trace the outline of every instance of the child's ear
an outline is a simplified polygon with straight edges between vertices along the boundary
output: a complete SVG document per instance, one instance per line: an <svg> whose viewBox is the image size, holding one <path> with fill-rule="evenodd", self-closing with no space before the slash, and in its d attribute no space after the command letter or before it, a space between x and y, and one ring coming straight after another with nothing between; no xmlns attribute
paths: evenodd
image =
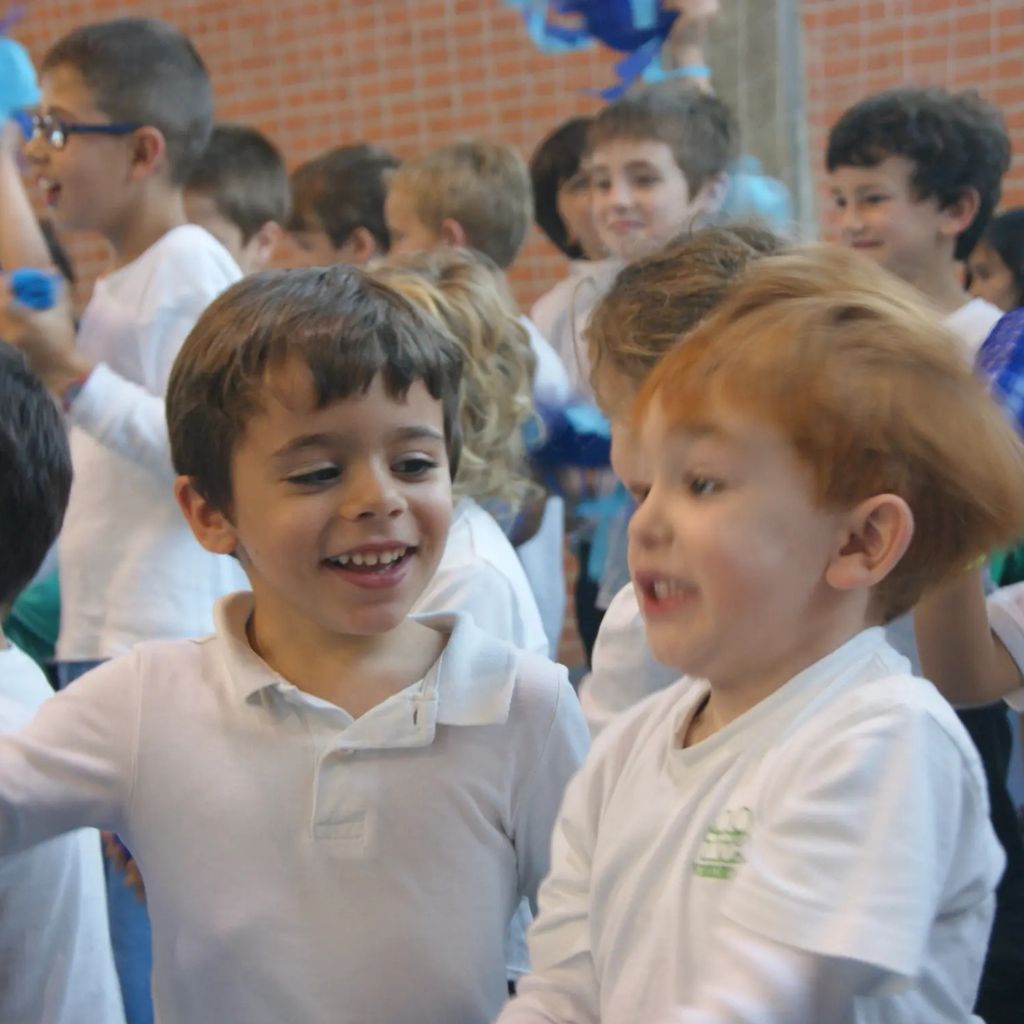
<svg viewBox="0 0 1024 1024"><path fill-rule="evenodd" d="M144 126L134 131L130 137L132 141L131 162L131 180L141 180L151 175L161 164L166 153L166 141L161 131L153 126Z"/></svg>
<svg viewBox="0 0 1024 1024"><path fill-rule="evenodd" d="M282 226L275 221L266 221L246 243L245 250L250 257L248 261L253 268L264 269L270 264L285 234Z"/></svg>
<svg viewBox="0 0 1024 1024"><path fill-rule="evenodd" d="M945 236L955 239L971 225L977 216L980 206L980 195L974 187L965 187L954 201L941 208L942 220L941 233Z"/></svg>
<svg viewBox="0 0 1024 1024"><path fill-rule="evenodd" d="M695 198L699 201L699 212L701 218L706 218L718 213L724 202L729 188L729 175L723 171L704 182Z"/></svg>
<svg viewBox="0 0 1024 1024"><path fill-rule="evenodd" d="M466 232L461 223L452 218L445 218L441 224L439 232L439 238L445 244L458 247L469 247L470 245Z"/></svg>
<svg viewBox="0 0 1024 1024"><path fill-rule="evenodd" d="M340 248L336 250L339 261L356 266L363 266L371 260L382 254L376 238L370 230L361 224L353 230Z"/></svg>
<svg viewBox="0 0 1024 1024"><path fill-rule="evenodd" d="M192 478L183 475L177 477L174 484L174 494L180 508L194 535L201 546L212 553L228 555L234 554L239 546L236 530L226 515L204 497L196 487Z"/></svg>
<svg viewBox="0 0 1024 1024"><path fill-rule="evenodd" d="M914 530L913 514L905 500L893 494L884 494L874 496L861 502L844 517L836 550L825 572L825 581L836 590L850 590L871 588L883 580L899 562L909 546Z"/></svg>

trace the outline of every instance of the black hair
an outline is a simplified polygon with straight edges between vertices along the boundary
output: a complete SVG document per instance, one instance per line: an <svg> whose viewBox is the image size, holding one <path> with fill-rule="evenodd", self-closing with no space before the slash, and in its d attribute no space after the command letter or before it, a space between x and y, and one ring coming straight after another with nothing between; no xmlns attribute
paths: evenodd
<svg viewBox="0 0 1024 1024"><path fill-rule="evenodd" d="M196 49L185 35L171 25L153 18L120 18L81 26L59 40L43 57L41 72L68 65L77 71L93 95L94 104L115 122L127 122L157 128L164 137L171 183L184 184L207 144L213 125L213 95L208 73Z"/></svg>
<svg viewBox="0 0 1024 1024"><path fill-rule="evenodd" d="M1016 291L1017 305L1024 305L1024 207L1014 207L994 216L987 227L982 240L994 250L1009 270L1013 278Z"/></svg>
<svg viewBox="0 0 1024 1024"><path fill-rule="evenodd" d="M6 343L0 341L0 609L7 609L34 576L61 528L70 490L72 474L69 446L59 410L39 379L30 369L22 353Z"/></svg>
<svg viewBox="0 0 1024 1024"><path fill-rule="evenodd" d="M892 156L904 157L915 165L910 179L913 193L917 200L935 199L943 209L959 200L966 189L974 189L979 197L979 210L973 221L956 239L954 259L965 260L982 235L1001 195L1001 179L1010 166L1010 144L1001 112L973 90L952 93L940 88L919 88L905 87L883 92L860 101L845 112L830 130L825 161L829 173L841 166L873 167Z"/></svg>
<svg viewBox="0 0 1024 1024"><path fill-rule="evenodd" d="M534 212L536 223L555 246L571 259L580 259L585 255L578 241L570 241L558 210L558 194L561 187L581 172L587 140L587 132L592 119L585 116L577 116L567 120L542 140L532 155L529 166L534 198Z"/></svg>

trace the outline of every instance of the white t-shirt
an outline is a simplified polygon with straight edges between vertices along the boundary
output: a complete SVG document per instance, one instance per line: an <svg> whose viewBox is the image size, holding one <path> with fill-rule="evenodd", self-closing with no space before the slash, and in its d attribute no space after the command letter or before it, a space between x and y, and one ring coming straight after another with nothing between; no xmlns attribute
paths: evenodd
<svg viewBox="0 0 1024 1024"><path fill-rule="evenodd" d="M205 635L210 630L212 603L225 593L247 585L240 566L232 559L207 553L196 542L176 505L163 398L174 357L201 313L216 296L241 276L226 249L202 228L189 224L171 230L130 264L98 280L82 319L76 343L84 356L98 364L69 410L74 481L59 547L62 616L56 656L65 661L100 659L122 653L141 640Z"/></svg>
<svg viewBox="0 0 1024 1024"><path fill-rule="evenodd" d="M81 830L60 836L0 860L0 1020L7 1024L123 1024L125 1020L110 942L105 887L98 834L92 830ZM35 663L14 645L0 651L0 736L22 728L53 692Z"/></svg>
<svg viewBox="0 0 1024 1024"><path fill-rule="evenodd" d="M549 864L549 839L564 787L586 753L586 727L564 669L485 636L467 616L436 616L427 623L450 634L446 649L426 676L357 719L281 679L252 652L245 636L252 595L236 593L217 604L217 634L204 640L149 643L93 671L46 703L29 727L0 741L0 847L6 853L87 823L118 832L133 852L146 882L153 937L155 1011L160 1024L222 1022L484 1024L492 1020L507 996L502 939L521 896L532 897Z"/></svg>
<svg viewBox="0 0 1024 1024"><path fill-rule="evenodd" d="M533 380L533 397L535 404L559 409L568 402L571 396L570 379L566 368L551 344L527 316L519 316L520 322L529 335L530 345L535 357L535 364Z"/></svg>
<svg viewBox="0 0 1024 1024"><path fill-rule="evenodd" d="M648 646L644 624L632 582L620 590L612 600L601 622L593 650L591 671L581 682L579 690L580 701L593 738L618 715L652 694L666 688L679 678L679 673L655 660Z"/></svg>
<svg viewBox="0 0 1024 1024"><path fill-rule="evenodd" d="M596 261L572 261L568 276L557 283L535 303L531 311L531 317L548 340L568 371L573 397L592 400L592 391L589 378L590 370L583 334L592 310L603 296L624 264L615 258Z"/></svg>
<svg viewBox="0 0 1024 1024"><path fill-rule="evenodd" d="M510 542L492 516L470 499L461 499L456 505L442 558L436 573L413 607L413 613L442 612L467 612L484 632L524 650L547 656L549 647L538 607L523 568Z"/></svg>
<svg viewBox="0 0 1024 1024"><path fill-rule="evenodd" d="M985 779L974 747L952 710L928 682L906 675L907 663L886 644L881 628L865 630L708 739L682 750L677 738L707 694L707 683L687 678L647 700L602 734L584 768L570 785L554 834L551 872L540 890L540 913L529 936L535 976L525 979L500 1024L559 1021L623 1024L667 1019L675 1009L693 1007L697 992L736 983L716 943L725 923L759 939L812 954L825 973L858 964L873 968L879 986L859 997L843 1024L965 1024L971 1016L994 910L994 892L1005 858L989 823ZM758 1024L791 1024L772 1004L750 1008Z"/></svg>
<svg viewBox="0 0 1024 1024"><path fill-rule="evenodd" d="M994 327L1004 314L997 306L981 298L973 298L944 319L945 326L958 336L964 343L966 353L972 364L979 349Z"/></svg>

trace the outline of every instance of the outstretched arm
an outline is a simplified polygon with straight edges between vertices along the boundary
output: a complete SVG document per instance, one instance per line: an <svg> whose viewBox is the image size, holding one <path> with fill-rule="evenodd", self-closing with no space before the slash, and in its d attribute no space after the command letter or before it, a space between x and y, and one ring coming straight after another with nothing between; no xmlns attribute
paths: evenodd
<svg viewBox="0 0 1024 1024"><path fill-rule="evenodd" d="M710 27L720 14L720 0L665 0L665 8L678 11L679 15L662 50L662 64L665 71L675 71L686 68L707 68L706 43ZM710 76L705 74L693 74L694 85L704 91L712 92Z"/></svg>
<svg viewBox="0 0 1024 1024"><path fill-rule="evenodd" d="M919 602L914 611L914 627L923 673L951 703L959 705L982 705L998 701L1024 685L1020 670L1002 642L991 630L982 579L981 568L963 573L933 589Z"/></svg>

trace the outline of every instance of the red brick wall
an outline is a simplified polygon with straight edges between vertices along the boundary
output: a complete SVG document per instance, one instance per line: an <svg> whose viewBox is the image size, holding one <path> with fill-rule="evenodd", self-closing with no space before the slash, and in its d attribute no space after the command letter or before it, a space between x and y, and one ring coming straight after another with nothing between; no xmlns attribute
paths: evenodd
<svg viewBox="0 0 1024 1024"><path fill-rule="evenodd" d="M813 173L819 176L828 128L845 108L868 93L906 83L977 89L1003 109L1013 142L1014 162L1004 188L1004 205L1024 203L1024 4L1019 0L803 0L802 10L810 153Z"/></svg>
<svg viewBox="0 0 1024 1024"><path fill-rule="evenodd" d="M167 17L191 35L210 66L222 118L249 121L268 133L282 148L291 166L335 144L368 138L406 156L464 134L476 133L511 142L527 154L551 126L575 113L593 110L598 103L581 90L610 82L612 57L600 51L554 56L537 53L527 38L519 16L500 0L142 0L129 4L109 0L33 0L16 32L38 59L49 42L82 22L128 13ZM1024 202L1024 5L1021 0L803 0L811 165L817 176L826 127L845 106L872 90L907 81L978 87L1003 106L1014 135L1017 157L1007 193L1007 201ZM535 231L512 275L521 299L529 301L561 273L561 258ZM102 249L75 246L88 281ZM772 0L723 0L742 7Z"/></svg>
<svg viewBox="0 0 1024 1024"><path fill-rule="evenodd" d="M570 115L595 109L598 103L581 90L606 84L612 79L611 60L595 51L552 57L537 52L526 36L521 17L498 0L143 0L130 4L107 0L33 0L15 33L39 59L49 43L80 23L129 13L167 18L189 34L207 61L216 90L218 118L250 122L265 132L282 148L290 167L337 144L370 139L406 157L466 134L479 134L517 145L526 156L549 129ZM561 258L535 231L512 275L523 301L532 299L563 273ZM99 250L75 247L88 278Z"/></svg>

